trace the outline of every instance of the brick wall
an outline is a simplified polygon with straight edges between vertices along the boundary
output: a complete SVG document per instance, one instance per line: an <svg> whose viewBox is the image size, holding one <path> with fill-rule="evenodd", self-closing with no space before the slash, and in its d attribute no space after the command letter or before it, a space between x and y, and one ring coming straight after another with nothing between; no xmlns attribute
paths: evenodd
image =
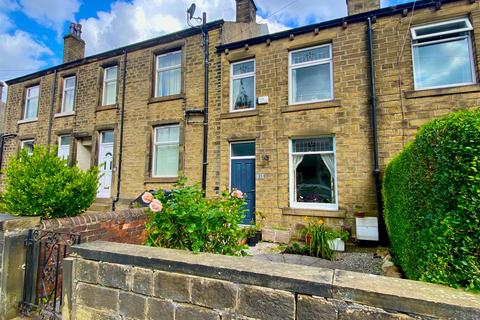
<svg viewBox="0 0 480 320"><path fill-rule="evenodd" d="M199 320L242 319L246 320L261 319L267 320L346 319L465 319L476 319L480 311L480 296L447 287L400 279L395 279L338 270L325 269L271 262L264 262L260 265L254 259L247 257L231 257L208 254L195 254L183 251L99 242L73 247L74 256L65 261L63 319L156 319Z"/></svg>
<svg viewBox="0 0 480 320"><path fill-rule="evenodd" d="M145 240L145 223L148 219L148 216L143 209L127 209L116 212L92 213L87 213L76 217L72 217L44 220L40 221L39 229L45 230L49 230L62 233L73 233L80 234L82 243L100 240L122 243L143 244Z"/></svg>

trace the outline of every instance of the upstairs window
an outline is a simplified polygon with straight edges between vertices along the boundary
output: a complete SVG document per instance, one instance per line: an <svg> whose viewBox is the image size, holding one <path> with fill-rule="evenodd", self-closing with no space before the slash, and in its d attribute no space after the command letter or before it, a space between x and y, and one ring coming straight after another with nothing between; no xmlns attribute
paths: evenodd
<svg viewBox="0 0 480 320"><path fill-rule="evenodd" d="M117 88L117 80L118 66L113 66L104 69L103 90L102 105L106 106L108 105L112 105L116 104Z"/></svg>
<svg viewBox="0 0 480 320"><path fill-rule="evenodd" d="M338 209L337 197L336 166L334 137L315 137L313 138L292 139L290 149L290 199L291 207L296 208L313 209L334 210Z"/></svg>
<svg viewBox="0 0 480 320"><path fill-rule="evenodd" d="M77 77L73 76L71 77L65 78L63 82L63 95L62 100L61 113L66 113L73 112L74 104L75 92L76 78Z"/></svg>
<svg viewBox="0 0 480 320"><path fill-rule="evenodd" d="M230 96L231 96L230 111L238 111L248 109L254 109L256 104L255 89L255 60L250 60L234 63L231 66L231 82L230 86L231 90Z"/></svg>
<svg viewBox="0 0 480 320"><path fill-rule="evenodd" d="M72 137L69 135L64 135L59 137L58 151L57 152L58 157L64 160L68 160L70 153L70 146L72 141Z"/></svg>
<svg viewBox="0 0 480 320"><path fill-rule="evenodd" d="M181 51L178 51L156 56L156 74L155 97L162 97L181 94L182 82L181 62L182 56Z"/></svg>
<svg viewBox="0 0 480 320"><path fill-rule="evenodd" d="M477 83L476 82L472 49L471 32L474 29L468 19L459 19L449 21L415 27L411 29L413 43L412 43L415 90L427 89L465 85Z"/></svg>
<svg viewBox="0 0 480 320"><path fill-rule="evenodd" d="M33 151L35 142L33 139L28 139L30 140L25 140L21 141L21 149L26 149L28 155L33 155Z"/></svg>
<svg viewBox="0 0 480 320"><path fill-rule="evenodd" d="M179 138L180 132L179 125L172 125L168 126L155 127L154 131L154 142L152 168L152 177L178 177L179 161Z"/></svg>
<svg viewBox="0 0 480 320"><path fill-rule="evenodd" d="M289 104L297 104L329 100L333 99L333 85L332 48L330 44L293 51L289 53Z"/></svg>
<svg viewBox="0 0 480 320"><path fill-rule="evenodd" d="M26 93L26 97L24 115L23 119L26 120L32 120L37 119L38 112L39 94L39 85L27 88Z"/></svg>

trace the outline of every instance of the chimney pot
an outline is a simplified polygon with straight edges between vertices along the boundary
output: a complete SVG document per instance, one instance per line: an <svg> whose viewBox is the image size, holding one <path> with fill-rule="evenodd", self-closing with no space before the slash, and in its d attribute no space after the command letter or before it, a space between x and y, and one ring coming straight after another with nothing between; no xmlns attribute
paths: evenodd
<svg viewBox="0 0 480 320"><path fill-rule="evenodd" d="M375 10L380 9L381 5L380 4L380 0L346 0L348 12L348 16Z"/></svg>
<svg viewBox="0 0 480 320"><path fill-rule="evenodd" d="M70 25L68 34L64 36L63 62L65 63L77 60L83 59L85 55L85 42L81 38L82 28L81 24L73 23L73 21Z"/></svg>
<svg viewBox="0 0 480 320"><path fill-rule="evenodd" d="M255 23L256 21L256 14L257 8L254 2L254 0L236 0L236 22L239 23Z"/></svg>

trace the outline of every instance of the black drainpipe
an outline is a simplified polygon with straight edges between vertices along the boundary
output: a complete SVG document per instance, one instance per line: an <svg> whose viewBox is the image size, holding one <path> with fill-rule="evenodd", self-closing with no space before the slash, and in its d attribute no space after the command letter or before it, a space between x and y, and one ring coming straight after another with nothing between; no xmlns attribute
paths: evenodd
<svg viewBox="0 0 480 320"><path fill-rule="evenodd" d="M120 191L121 179L122 167L123 145L124 120L125 106L125 101L126 79L127 56L127 52L128 51L124 50L123 60L122 75L122 98L121 109L120 128L119 151L118 176L117 174L117 188L116 195L112 202L112 211L115 211L116 204L119 200L120 196Z"/></svg>
<svg viewBox="0 0 480 320"><path fill-rule="evenodd" d="M205 196L206 194L207 171L208 159L207 153L208 149L208 106L208 97L209 84L208 86L209 77L208 73L209 69L209 45L208 30L206 26L206 13L203 13L203 19L202 32L204 51L204 100L204 126L203 149L203 156L202 179L202 188L204 191Z"/></svg>
<svg viewBox="0 0 480 320"><path fill-rule="evenodd" d="M49 118L48 129L48 139L47 146L48 150L50 150L51 140L51 136L53 121L53 114L54 108L55 98L57 83L57 71L55 68L54 73L54 78L51 91L50 106Z"/></svg>
<svg viewBox="0 0 480 320"><path fill-rule="evenodd" d="M375 66L373 52L373 41L372 18L368 16L367 21L367 38L368 44L369 64L370 84L371 114L374 156L374 169L373 171L375 182L377 200L379 231L379 239L381 243L387 243L388 241L384 219L383 214L383 209L381 177L379 166L378 145L377 118L377 101L375 79Z"/></svg>

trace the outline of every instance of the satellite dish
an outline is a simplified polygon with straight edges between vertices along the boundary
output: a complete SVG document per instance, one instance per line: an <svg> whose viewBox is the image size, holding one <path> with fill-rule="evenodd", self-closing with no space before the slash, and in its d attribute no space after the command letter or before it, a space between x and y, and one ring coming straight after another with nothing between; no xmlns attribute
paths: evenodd
<svg viewBox="0 0 480 320"><path fill-rule="evenodd" d="M193 2L187 11L187 14L190 21L193 18L196 8L195 2L194 4Z"/></svg>

